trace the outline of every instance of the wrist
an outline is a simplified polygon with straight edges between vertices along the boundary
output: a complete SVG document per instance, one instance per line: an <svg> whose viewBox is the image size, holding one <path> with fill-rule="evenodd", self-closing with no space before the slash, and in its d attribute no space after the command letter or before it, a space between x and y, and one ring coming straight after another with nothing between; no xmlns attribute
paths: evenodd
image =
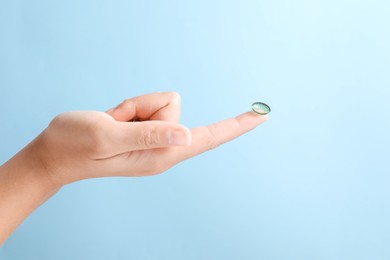
<svg viewBox="0 0 390 260"><path fill-rule="evenodd" d="M28 180L35 184L39 184L43 191L48 191L56 190L60 189L63 185L55 181L52 177L51 169L49 169L48 164L45 160L45 156L44 156L46 152L40 135L29 144L25 147L1 167L1 171L5 174L9 174L13 179L19 179Z"/></svg>
<svg viewBox="0 0 390 260"><path fill-rule="evenodd" d="M27 217L38 207L58 191L62 186L52 181L45 166L40 157L40 153L37 139L36 139L18 153L0 168L0 247L7 238L20 224Z"/></svg>

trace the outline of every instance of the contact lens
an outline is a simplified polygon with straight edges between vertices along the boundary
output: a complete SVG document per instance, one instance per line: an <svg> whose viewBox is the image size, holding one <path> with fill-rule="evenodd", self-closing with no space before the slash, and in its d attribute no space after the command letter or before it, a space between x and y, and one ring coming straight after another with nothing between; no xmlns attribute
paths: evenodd
<svg viewBox="0 0 390 260"><path fill-rule="evenodd" d="M271 111L270 107L266 104L261 102L256 102L252 104L252 110L258 114L263 115L265 115L271 112Z"/></svg>

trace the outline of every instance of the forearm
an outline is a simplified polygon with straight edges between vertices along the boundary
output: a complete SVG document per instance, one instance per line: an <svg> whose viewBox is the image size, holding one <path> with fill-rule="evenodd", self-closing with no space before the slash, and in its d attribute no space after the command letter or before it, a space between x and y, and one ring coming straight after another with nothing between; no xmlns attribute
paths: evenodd
<svg viewBox="0 0 390 260"><path fill-rule="evenodd" d="M0 168L0 244L1 246L12 233L31 213L60 189L60 187L52 182L48 177L44 166L41 161L38 153L35 149L34 145L38 140L38 138L30 144L12 158L2 166Z"/></svg>

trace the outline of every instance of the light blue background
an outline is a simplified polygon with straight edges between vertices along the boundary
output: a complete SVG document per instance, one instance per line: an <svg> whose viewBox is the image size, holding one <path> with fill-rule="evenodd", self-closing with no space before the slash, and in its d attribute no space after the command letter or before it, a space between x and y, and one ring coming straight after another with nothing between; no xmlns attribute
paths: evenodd
<svg viewBox="0 0 390 260"><path fill-rule="evenodd" d="M386 0L339 0L257 1L253 0L197 1L2 1L0 5L0 163L4 162L42 131L56 114L64 111L85 109L106 110L128 97L156 91L176 90L183 95L183 123L190 127L207 124L244 112L255 101L264 101L273 108L269 121L252 132L218 149L182 163L163 175L147 178L112 178L83 181L64 188L26 220L0 251L0 259L67 259L372 259L390 259L390 169L389 165L390 143L390 2Z"/></svg>

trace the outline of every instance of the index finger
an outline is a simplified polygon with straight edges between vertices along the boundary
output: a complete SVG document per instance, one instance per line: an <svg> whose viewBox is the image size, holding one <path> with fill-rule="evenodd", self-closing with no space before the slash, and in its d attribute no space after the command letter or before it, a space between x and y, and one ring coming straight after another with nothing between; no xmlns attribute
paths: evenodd
<svg viewBox="0 0 390 260"><path fill-rule="evenodd" d="M197 155L215 148L240 136L252 130L268 120L268 115L259 115L251 111L252 112L247 112L236 117L224 120L211 125L192 129L192 143L190 146L173 148L168 156L173 159L174 164Z"/></svg>

